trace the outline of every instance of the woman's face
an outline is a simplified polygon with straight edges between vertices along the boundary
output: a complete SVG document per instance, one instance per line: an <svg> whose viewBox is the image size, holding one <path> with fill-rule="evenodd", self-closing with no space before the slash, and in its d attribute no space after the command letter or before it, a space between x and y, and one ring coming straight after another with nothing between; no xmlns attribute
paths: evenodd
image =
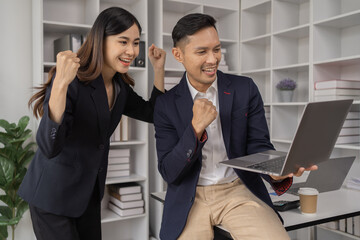
<svg viewBox="0 0 360 240"><path fill-rule="evenodd" d="M104 63L102 73L106 75L113 75L117 72L121 73L125 73L127 72L132 61L138 56L139 52L139 43L140 39L138 26L135 24L125 31L119 34L115 35L107 36L104 41Z"/></svg>

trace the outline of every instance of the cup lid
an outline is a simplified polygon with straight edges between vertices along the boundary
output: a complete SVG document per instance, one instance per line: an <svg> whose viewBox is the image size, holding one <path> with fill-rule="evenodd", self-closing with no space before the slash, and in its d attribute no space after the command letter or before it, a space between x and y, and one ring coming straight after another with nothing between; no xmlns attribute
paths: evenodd
<svg viewBox="0 0 360 240"><path fill-rule="evenodd" d="M307 188L301 188L298 190L298 194L307 195L318 195L319 193L317 189L313 188L309 188L305 187Z"/></svg>

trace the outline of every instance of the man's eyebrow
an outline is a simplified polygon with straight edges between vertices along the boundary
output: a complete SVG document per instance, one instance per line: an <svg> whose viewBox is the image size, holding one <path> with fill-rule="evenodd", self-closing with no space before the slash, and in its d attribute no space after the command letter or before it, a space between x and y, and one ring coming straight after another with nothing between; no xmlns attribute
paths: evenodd
<svg viewBox="0 0 360 240"><path fill-rule="evenodd" d="M204 50L208 49L208 47L195 47L195 50ZM221 47L221 44L219 44L214 47L214 48L218 48Z"/></svg>

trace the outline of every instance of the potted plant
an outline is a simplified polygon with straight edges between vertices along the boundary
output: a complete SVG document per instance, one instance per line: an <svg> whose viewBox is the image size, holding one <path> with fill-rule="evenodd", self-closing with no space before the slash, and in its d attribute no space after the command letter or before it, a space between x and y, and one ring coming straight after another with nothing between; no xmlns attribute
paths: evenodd
<svg viewBox="0 0 360 240"><path fill-rule="evenodd" d="M297 85L296 81L290 78L285 78L283 79L277 83L276 87L279 91L280 93L280 100L283 102L291 102L293 97L293 92Z"/></svg>
<svg viewBox="0 0 360 240"><path fill-rule="evenodd" d="M0 189L4 190L0 195L0 199L5 205L0 205L0 239L7 239L8 235L8 226L10 226L12 230L12 239L15 240L15 228L25 212L28 208L28 204L17 195L17 191L24 177L27 170L26 167L29 162L34 156L34 149L35 143L31 141L26 141L31 135L31 130L26 128L29 122L29 116L24 116L19 120L18 124L14 123L10 123L0 118L0 128L2 128L6 131L0 131Z"/></svg>

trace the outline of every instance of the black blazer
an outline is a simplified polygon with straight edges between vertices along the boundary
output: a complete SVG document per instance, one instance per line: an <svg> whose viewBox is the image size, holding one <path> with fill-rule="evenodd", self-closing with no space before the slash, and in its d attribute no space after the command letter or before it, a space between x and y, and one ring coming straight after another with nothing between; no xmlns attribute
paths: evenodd
<svg viewBox="0 0 360 240"><path fill-rule="evenodd" d="M61 124L54 123L49 117L48 103L50 98L51 86L47 89L44 104L44 114L40 123L36 138L39 147L30 165L18 192L19 196L29 203L41 209L54 214L72 217L79 217L85 210L94 188L97 177L99 182L100 196L103 197L106 178L110 137L118 124L123 114L133 118L153 123L153 111L156 98L161 92L154 87L150 100L146 101L136 94L131 87L121 79L120 74L116 74L115 79L119 84L121 89L113 108L111 112L109 109L106 91L102 76L89 83L82 82L77 78L69 85L67 95L65 112Z"/></svg>
<svg viewBox="0 0 360 240"><path fill-rule="evenodd" d="M154 123L156 134L156 145L158 157L158 169L164 180L168 183L160 234L161 239L170 240L177 239L185 227L188 215L195 198L196 188L202 165L202 148L205 143L198 140L191 125L193 101L186 80L185 73L179 84L157 99L154 115ZM263 102L257 87L251 78L227 74L217 71L218 91L220 110L220 117L224 143L228 157L233 158L267 150L274 149L270 141L268 130L264 113ZM268 193L262 179L270 181L270 176L234 169L237 175L252 193L271 207L273 207Z"/></svg>

